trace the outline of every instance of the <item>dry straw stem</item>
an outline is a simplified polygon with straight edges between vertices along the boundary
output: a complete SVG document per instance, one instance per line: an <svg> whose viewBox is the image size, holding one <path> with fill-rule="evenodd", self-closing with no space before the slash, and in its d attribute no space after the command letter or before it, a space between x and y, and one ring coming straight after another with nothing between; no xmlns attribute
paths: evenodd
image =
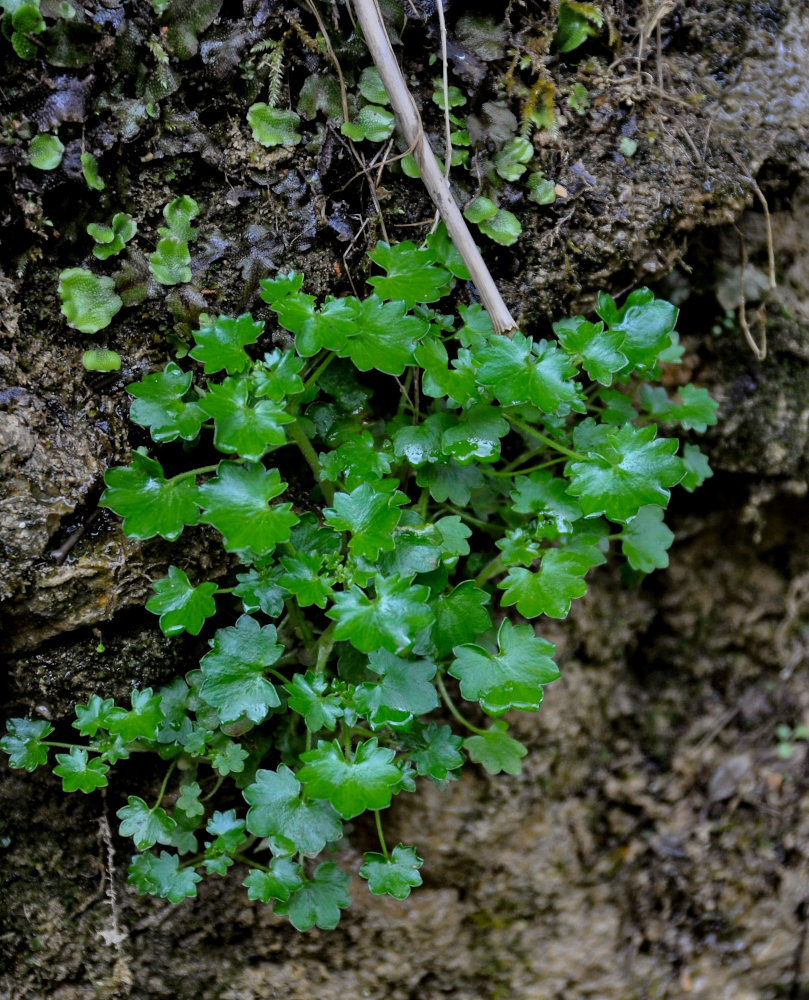
<svg viewBox="0 0 809 1000"><path fill-rule="evenodd" d="M441 171L437 160L424 133L419 112L396 59L376 0L353 0L353 6L368 47L399 123L406 142L411 146L425 186L466 266L497 333L507 333L517 326L473 240L462 214L452 195L448 181Z"/></svg>

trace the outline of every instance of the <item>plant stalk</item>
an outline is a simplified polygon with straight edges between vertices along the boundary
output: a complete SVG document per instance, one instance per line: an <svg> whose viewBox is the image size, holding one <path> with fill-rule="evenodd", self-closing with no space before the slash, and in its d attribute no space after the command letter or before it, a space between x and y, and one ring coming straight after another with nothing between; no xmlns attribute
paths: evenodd
<svg viewBox="0 0 809 1000"><path fill-rule="evenodd" d="M448 180L443 174L423 129L420 114L393 52L377 0L353 0L353 6L367 45L389 98L406 141L412 149L421 174L422 180L467 268L496 333L507 333L516 329L517 325L503 299L474 241L461 212L452 195Z"/></svg>

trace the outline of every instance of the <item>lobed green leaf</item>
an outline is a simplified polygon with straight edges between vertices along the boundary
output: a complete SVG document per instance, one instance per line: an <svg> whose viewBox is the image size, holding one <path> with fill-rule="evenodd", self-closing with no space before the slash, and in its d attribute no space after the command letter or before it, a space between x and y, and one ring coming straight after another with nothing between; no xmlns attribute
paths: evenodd
<svg viewBox="0 0 809 1000"><path fill-rule="evenodd" d="M290 502L269 507L268 502L285 491L286 487L277 469L267 469L259 463L242 465L224 460L219 465L216 477L200 486L197 492L202 511L199 522L213 525L222 535L225 551L248 552L263 555L272 552L276 545L289 539L291 527L297 523L298 517L292 511Z"/></svg>
<svg viewBox="0 0 809 1000"><path fill-rule="evenodd" d="M155 593L146 603L147 610L159 615L159 625L164 634L170 636L180 634L185 631L192 635L198 635L206 619L216 613L216 606L213 597L218 585L209 581L196 587L192 586L184 571L173 565L168 568L168 576L154 582L153 586Z"/></svg>
<svg viewBox="0 0 809 1000"><path fill-rule="evenodd" d="M395 754L392 749L378 746L378 740L374 738L358 744L351 758L347 759L339 743L321 741L317 748L300 755L304 765L297 773L297 777L304 786L308 796L317 799L326 799L343 819L350 819L369 809L382 809L388 806L401 777L399 769L393 762Z"/></svg>
<svg viewBox="0 0 809 1000"><path fill-rule="evenodd" d="M364 853L364 862L359 871L361 877L367 880L370 891L375 894L386 894L398 899L406 899L412 888L423 884L419 871L424 861L417 855L414 847L409 847L399 844L393 850L390 857L370 852Z"/></svg>
<svg viewBox="0 0 809 1000"><path fill-rule="evenodd" d="M264 675L265 669L277 661L284 649L276 642L277 632L273 625L261 627L257 621L248 615L242 615L233 627L219 629L211 642L212 650L201 659L200 668L204 679L199 692L204 701L215 709L222 723L229 723L244 717L258 723L265 718L269 710L280 705L280 699L275 687Z"/></svg>
<svg viewBox="0 0 809 1000"><path fill-rule="evenodd" d="M477 645L462 645L455 648L455 656L448 673L459 679L461 694L467 700L478 700L485 712L499 716L510 709L537 711L543 699L543 686L561 676L552 658L555 647L550 643L536 636L531 625L514 626L508 619L504 619L498 633L498 652L494 654Z"/></svg>
<svg viewBox="0 0 809 1000"><path fill-rule="evenodd" d="M193 525L199 522L196 485L192 477L180 476L165 480L160 462L136 450L132 456L132 465L108 469L103 478L107 487L99 501L99 506L108 508L123 517L123 531L132 538L144 539L159 535L171 541L176 540L186 525Z"/></svg>

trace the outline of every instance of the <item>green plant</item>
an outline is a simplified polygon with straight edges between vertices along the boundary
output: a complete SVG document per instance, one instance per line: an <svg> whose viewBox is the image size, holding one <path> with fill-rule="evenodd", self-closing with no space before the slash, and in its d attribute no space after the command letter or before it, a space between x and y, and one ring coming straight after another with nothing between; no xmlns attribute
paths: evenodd
<svg viewBox="0 0 809 1000"><path fill-rule="evenodd" d="M85 370L90 371L107 372L120 370L121 366L121 357L117 352L106 349L93 349L84 352L82 358L82 363Z"/></svg>
<svg viewBox="0 0 809 1000"><path fill-rule="evenodd" d="M68 268L60 273L58 289L62 304L62 312L71 326L83 332L95 333L109 325L113 318L124 305L131 305L145 294L144 282L128 282L126 268L116 275L121 296L116 289L116 278L98 275L85 268ZM155 250L149 257L149 269L156 282L168 286L191 281L190 254L188 244L198 236L192 221L199 215L199 206L193 198L182 194L166 205L163 211L165 226L158 227L159 240ZM136 234L138 225L128 213L118 212L112 218L109 225L90 223L85 230L94 239L93 255L100 260L119 254Z"/></svg>
<svg viewBox="0 0 809 1000"><path fill-rule="evenodd" d="M558 15L558 27L554 42L557 49L562 53L570 52L581 45L590 37L596 35L603 25L603 17L595 4L578 0L560 0Z"/></svg>
<svg viewBox="0 0 809 1000"><path fill-rule="evenodd" d="M799 742L806 743L809 739L809 727L804 724L798 724L794 728L784 723L780 723L776 728L775 734L777 742L777 746L776 750L778 757L782 760L790 760L795 750L795 743Z"/></svg>
<svg viewBox="0 0 809 1000"><path fill-rule="evenodd" d="M255 103L248 109L247 118L252 130L253 138L262 145L272 147L280 145L291 146L298 144L303 139L297 128L301 118L293 111L271 107L264 103Z"/></svg>
<svg viewBox="0 0 809 1000"><path fill-rule="evenodd" d="M61 162L65 147L57 136L46 133L42 133L34 137L29 144L29 161L33 167L41 170L48 171L56 169Z"/></svg>
<svg viewBox="0 0 809 1000"><path fill-rule="evenodd" d="M590 105L590 96L585 86L580 82L576 82L570 87L567 97L566 104L580 116L585 115Z"/></svg>
<svg viewBox="0 0 809 1000"><path fill-rule="evenodd" d="M199 215L199 207L196 201L188 195L181 195L166 205L163 211L166 226L158 228L158 233L161 237L154 252L149 257L149 269L155 279L160 283L168 286L190 282L192 277L190 266L191 259L188 244L196 238L197 232L191 221Z"/></svg>
<svg viewBox="0 0 809 1000"><path fill-rule="evenodd" d="M35 58L37 51L37 46L32 37L44 31L45 23L40 12L39 0L2 0L0 4L3 14L0 26L5 37L9 39L16 54L21 58L31 60Z"/></svg>
<svg viewBox="0 0 809 1000"><path fill-rule="evenodd" d="M521 225L514 214L500 208L490 199L480 195L472 201L464 210L464 215L469 221L476 223L481 232L502 245L511 245L516 241L521 232Z"/></svg>
<svg viewBox="0 0 809 1000"><path fill-rule="evenodd" d="M548 204L553 203L556 199L555 184L550 180L541 172L537 171L530 175L527 182L528 198L538 204Z"/></svg>
<svg viewBox="0 0 809 1000"><path fill-rule="evenodd" d="M61 310L69 324L82 332L95 333L107 326L123 305L121 298L116 294L114 280L106 276L99 276L84 268L70 268L60 272L58 290L62 303Z"/></svg>
<svg viewBox="0 0 809 1000"><path fill-rule="evenodd" d="M137 231L137 225L129 214L119 212L114 215L109 225L91 223L86 227L88 235L92 237L96 244L92 253L99 259L104 260L121 252Z"/></svg>
<svg viewBox="0 0 809 1000"><path fill-rule="evenodd" d="M96 158L92 153L85 152L80 155L80 160L82 167L83 176L88 186L92 189L100 191L104 190L106 186L105 182L100 176L98 170L98 162Z"/></svg>
<svg viewBox="0 0 809 1000"><path fill-rule="evenodd" d="M385 142L394 131L395 119L393 113L388 108L389 100L376 67L367 67L361 72L358 84L358 88L365 102L352 122L344 122L341 127L342 134L356 142L367 140L374 142Z"/></svg>
<svg viewBox="0 0 809 1000"><path fill-rule="evenodd" d="M233 864L245 865L248 897L269 902L298 929L333 928L348 901L348 877L328 855L350 821L372 812L380 849L367 851L360 872L372 892L403 898L422 881L416 846L386 844L380 815L397 795L425 780L441 784L458 777L467 758L492 773L518 774L526 748L509 733L506 712L538 710L546 685L558 677L553 645L535 633L534 619L563 618L586 589L585 576L616 547L634 577L666 564L672 534L661 521L673 485L694 489L711 472L698 448L659 434L655 421L699 428L715 421L715 405L704 390L685 386L678 402L653 385L662 362L677 362L676 308L641 288L620 307L605 293L598 298L598 324L577 316L559 322L553 340L495 334L480 306L458 306L458 315L436 309L465 271L443 230L423 246L377 244L371 296L317 299L302 290L302 275L289 273L262 282L262 297L295 344L287 349L259 350L265 324L249 315L205 317L189 356L200 367L185 372L175 361L131 386L133 422L148 428L156 445L178 440L222 453L214 464L170 469L140 448L129 465L109 469L101 505L119 514L129 537L177 540L188 527L205 524L237 565L229 581L191 579L181 566L171 565L147 603L165 635L206 635L209 648L196 668L158 690L134 690L127 708L98 692L75 710L79 740L50 739L54 728L45 720L11 719L1 743L13 766L34 770L56 749L56 772L67 792L105 787L112 764L137 752L151 752L166 762L164 781L152 805L134 793L118 811L121 833L135 844L128 876L138 890L176 901L194 894L202 875L224 875ZM225 779L235 785L224 810L215 808L215 793Z"/></svg>

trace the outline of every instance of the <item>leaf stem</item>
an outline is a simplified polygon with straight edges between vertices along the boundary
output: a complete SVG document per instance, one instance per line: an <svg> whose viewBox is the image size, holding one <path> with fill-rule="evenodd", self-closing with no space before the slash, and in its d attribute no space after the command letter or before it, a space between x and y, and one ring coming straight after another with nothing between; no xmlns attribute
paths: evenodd
<svg viewBox="0 0 809 1000"><path fill-rule="evenodd" d="M549 447L575 460L582 461L587 461L587 456L567 448L549 437L543 434L535 428L512 415L506 414L507 418L514 426L535 437Z"/></svg>
<svg viewBox="0 0 809 1000"><path fill-rule="evenodd" d="M400 397L399 412L402 413L406 406L415 414L415 409L410 398L410 390L413 380L413 374L414 370L411 365L407 370L404 383L397 379L400 389Z"/></svg>
<svg viewBox="0 0 809 1000"><path fill-rule="evenodd" d="M161 803L168 785L169 780L177 763L176 757L170 764L164 778L156 801L150 812L155 812L159 807Z"/></svg>
<svg viewBox="0 0 809 1000"><path fill-rule="evenodd" d="M485 566L475 578L474 582L476 587L480 587L490 579L505 569L502 560L502 555L498 555Z"/></svg>
<svg viewBox="0 0 809 1000"><path fill-rule="evenodd" d="M318 675L323 673L334 644L334 633L337 622L332 622L321 635L317 641L316 648L316 660L315 671Z"/></svg>
<svg viewBox="0 0 809 1000"><path fill-rule="evenodd" d="M376 826L377 831L383 855L387 862L389 859L389 855L386 844L383 831L381 820L380 810L374 810Z"/></svg>
<svg viewBox="0 0 809 1000"><path fill-rule="evenodd" d="M448 709L455 720L467 729L479 735L485 735L485 731L469 722L461 714L453 702L445 686L441 674L436 674L436 683L440 694L445 705Z"/></svg>
<svg viewBox="0 0 809 1000"><path fill-rule="evenodd" d="M325 358L306 379L304 383L303 393L305 394L309 389L313 383L317 382L320 376L333 361L336 356L333 352L329 352Z"/></svg>
<svg viewBox="0 0 809 1000"><path fill-rule="evenodd" d="M176 475L169 480L171 482L193 476L195 477L217 471L220 463L217 463L212 465L195 468Z"/></svg>
<svg viewBox="0 0 809 1000"><path fill-rule="evenodd" d="M416 506L416 512L422 520L426 522L430 495L428 488L424 488L422 491Z"/></svg>
<svg viewBox="0 0 809 1000"><path fill-rule="evenodd" d="M223 775L218 775L217 779L212 789L205 797L200 800L202 802L206 802L212 798L219 789L225 780Z"/></svg>
<svg viewBox="0 0 809 1000"><path fill-rule="evenodd" d="M268 873L272 870L267 866L262 864L252 859L249 859L240 853L235 853L230 855L234 861L245 864L249 867L258 869Z"/></svg>
<svg viewBox="0 0 809 1000"><path fill-rule="evenodd" d="M487 470L486 474L498 477L511 477L520 475L524 475L547 468L556 464L562 460L561 458L555 458L536 465L518 469L511 467L507 467L502 470Z"/></svg>
<svg viewBox="0 0 809 1000"><path fill-rule="evenodd" d="M320 478L321 469L319 458L300 423L297 420L287 426L287 431L292 441L296 444L315 477L316 481L319 485L328 504L332 506L334 499L334 489L331 483Z"/></svg>
<svg viewBox="0 0 809 1000"><path fill-rule="evenodd" d="M486 522L473 516L466 511L454 506L448 505L448 509L466 521L490 533L494 533L495 529Z"/></svg>
<svg viewBox="0 0 809 1000"><path fill-rule="evenodd" d="M300 633L302 639L307 647L311 646L313 638L311 630L294 599L289 599L284 602L288 613L292 621L293 627L297 627Z"/></svg>

